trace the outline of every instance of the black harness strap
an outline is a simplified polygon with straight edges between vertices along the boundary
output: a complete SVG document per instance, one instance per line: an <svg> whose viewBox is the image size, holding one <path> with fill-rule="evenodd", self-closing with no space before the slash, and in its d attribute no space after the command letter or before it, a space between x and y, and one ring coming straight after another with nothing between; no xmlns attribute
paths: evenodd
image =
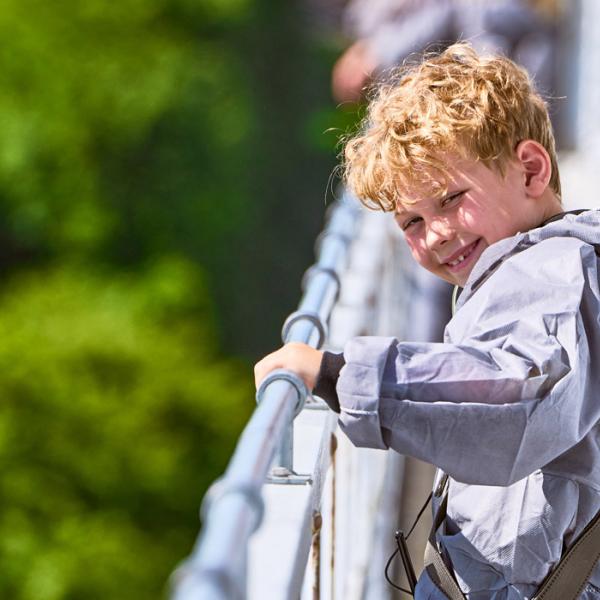
<svg viewBox="0 0 600 600"><path fill-rule="evenodd" d="M579 596L590 576L600 557L600 510L585 528L576 541L562 557L560 561L545 579L533 600L560 600L575 599Z"/></svg>
<svg viewBox="0 0 600 600"><path fill-rule="evenodd" d="M531 600L577 600L600 558L600 512L599 510L581 533L575 542L561 558L544 580L537 593ZM425 568L431 580L449 600L466 600L465 596L458 585L453 574L446 564L438 548L436 533L444 521L447 512L448 490L446 486L438 509L434 517L433 524L426 546L424 560Z"/></svg>
<svg viewBox="0 0 600 600"><path fill-rule="evenodd" d="M453 575L446 565L441 554L438 549L436 538L437 531L442 524L446 516L448 496L447 490L446 490L436 513L426 546L424 558L424 567L431 580L445 596L451 600L465 600L465 597L457 583Z"/></svg>

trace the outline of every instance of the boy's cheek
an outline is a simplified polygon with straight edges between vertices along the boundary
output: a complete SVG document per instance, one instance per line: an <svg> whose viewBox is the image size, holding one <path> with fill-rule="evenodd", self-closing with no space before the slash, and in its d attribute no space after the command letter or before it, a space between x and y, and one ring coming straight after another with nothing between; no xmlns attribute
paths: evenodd
<svg viewBox="0 0 600 600"><path fill-rule="evenodd" d="M441 265L435 256L428 249L424 249L418 245L413 245L409 244L409 248L414 259L419 265L434 275L450 283L455 284L457 283L453 277L447 272L443 265Z"/></svg>
<svg viewBox="0 0 600 600"><path fill-rule="evenodd" d="M432 259L431 253L426 247L424 243L417 240L412 239L408 236L406 236L407 243L413 257L420 265L429 270L430 270L434 267Z"/></svg>

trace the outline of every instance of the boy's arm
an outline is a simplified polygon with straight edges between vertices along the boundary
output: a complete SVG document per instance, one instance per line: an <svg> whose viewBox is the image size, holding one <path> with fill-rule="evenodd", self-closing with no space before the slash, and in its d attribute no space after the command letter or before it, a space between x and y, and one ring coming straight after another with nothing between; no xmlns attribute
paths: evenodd
<svg viewBox="0 0 600 600"><path fill-rule="evenodd" d="M391 338L355 338L344 348L346 364L337 383L343 429L356 445L397 450L435 464L459 481L475 484L509 485L547 464L580 441L600 419L600 370L591 368L591 361L600 351L600 295L594 248L571 238L553 238L510 259L462 306L447 328L449 344L399 343Z"/></svg>

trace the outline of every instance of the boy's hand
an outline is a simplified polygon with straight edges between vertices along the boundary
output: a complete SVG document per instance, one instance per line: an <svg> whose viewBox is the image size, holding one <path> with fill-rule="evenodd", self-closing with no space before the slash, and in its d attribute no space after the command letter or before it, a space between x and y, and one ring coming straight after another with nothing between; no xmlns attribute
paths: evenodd
<svg viewBox="0 0 600 600"><path fill-rule="evenodd" d="M305 344L292 342L287 344L278 350L268 355L256 364L254 368L256 388L258 388L261 382L267 374L276 369L287 369L297 374L305 383L310 392L314 388L321 364L323 353Z"/></svg>

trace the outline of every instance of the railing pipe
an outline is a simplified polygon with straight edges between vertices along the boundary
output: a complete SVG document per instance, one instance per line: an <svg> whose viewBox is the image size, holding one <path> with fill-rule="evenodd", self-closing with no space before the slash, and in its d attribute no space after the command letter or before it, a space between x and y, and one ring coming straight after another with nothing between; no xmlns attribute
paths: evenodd
<svg viewBox="0 0 600 600"><path fill-rule="evenodd" d="M260 490L278 446L285 424L292 419L294 409L298 399L296 389L288 381L273 381L265 391L264 398L244 430L223 479L217 481L208 493L203 506L204 528L189 559L175 572L173 600L210 599L226 599L236 600L244 597L245 577L238 576L246 563L247 540L262 520L263 505Z"/></svg>
<svg viewBox="0 0 600 600"><path fill-rule="evenodd" d="M340 281L339 276L347 260L348 248L354 233L358 211L355 205L347 202L338 204L332 212L326 228L317 240L315 251L318 257L316 264L309 268L304 276L302 285L304 292L298 309L287 318L282 330L282 339L283 343L302 342L317 348L321 347L327 337L327 322L340 291ZM273 471L274 475L286 476L293 475L293 425L291 421L285 428L278 456Z"/></svg>
<svg viewBox="0 0 600 600"><path fill-rule="evenodd" d="M203 529L190 556L174 573L172 579L172 600L236 600L245 598L247 550L248 539L262 522L263 504L261 489L278 449L283 448L280 454L281 464L292 473L292 450L291 423L305 401L306 389L300 379L291 372L276 372L269 375L257 392L260 402L240 438L224 477L215 483L204 498L202 510ZM353 235L358 211L347 202L338 204L333 212L319 246L319 260L305 278L305 291L298 310L289 317L284 326L283 337L286 342L293 341L306 342L318 348L324 342L328 318L339 291L339 274L344 265L348 244Z"/></svg>

